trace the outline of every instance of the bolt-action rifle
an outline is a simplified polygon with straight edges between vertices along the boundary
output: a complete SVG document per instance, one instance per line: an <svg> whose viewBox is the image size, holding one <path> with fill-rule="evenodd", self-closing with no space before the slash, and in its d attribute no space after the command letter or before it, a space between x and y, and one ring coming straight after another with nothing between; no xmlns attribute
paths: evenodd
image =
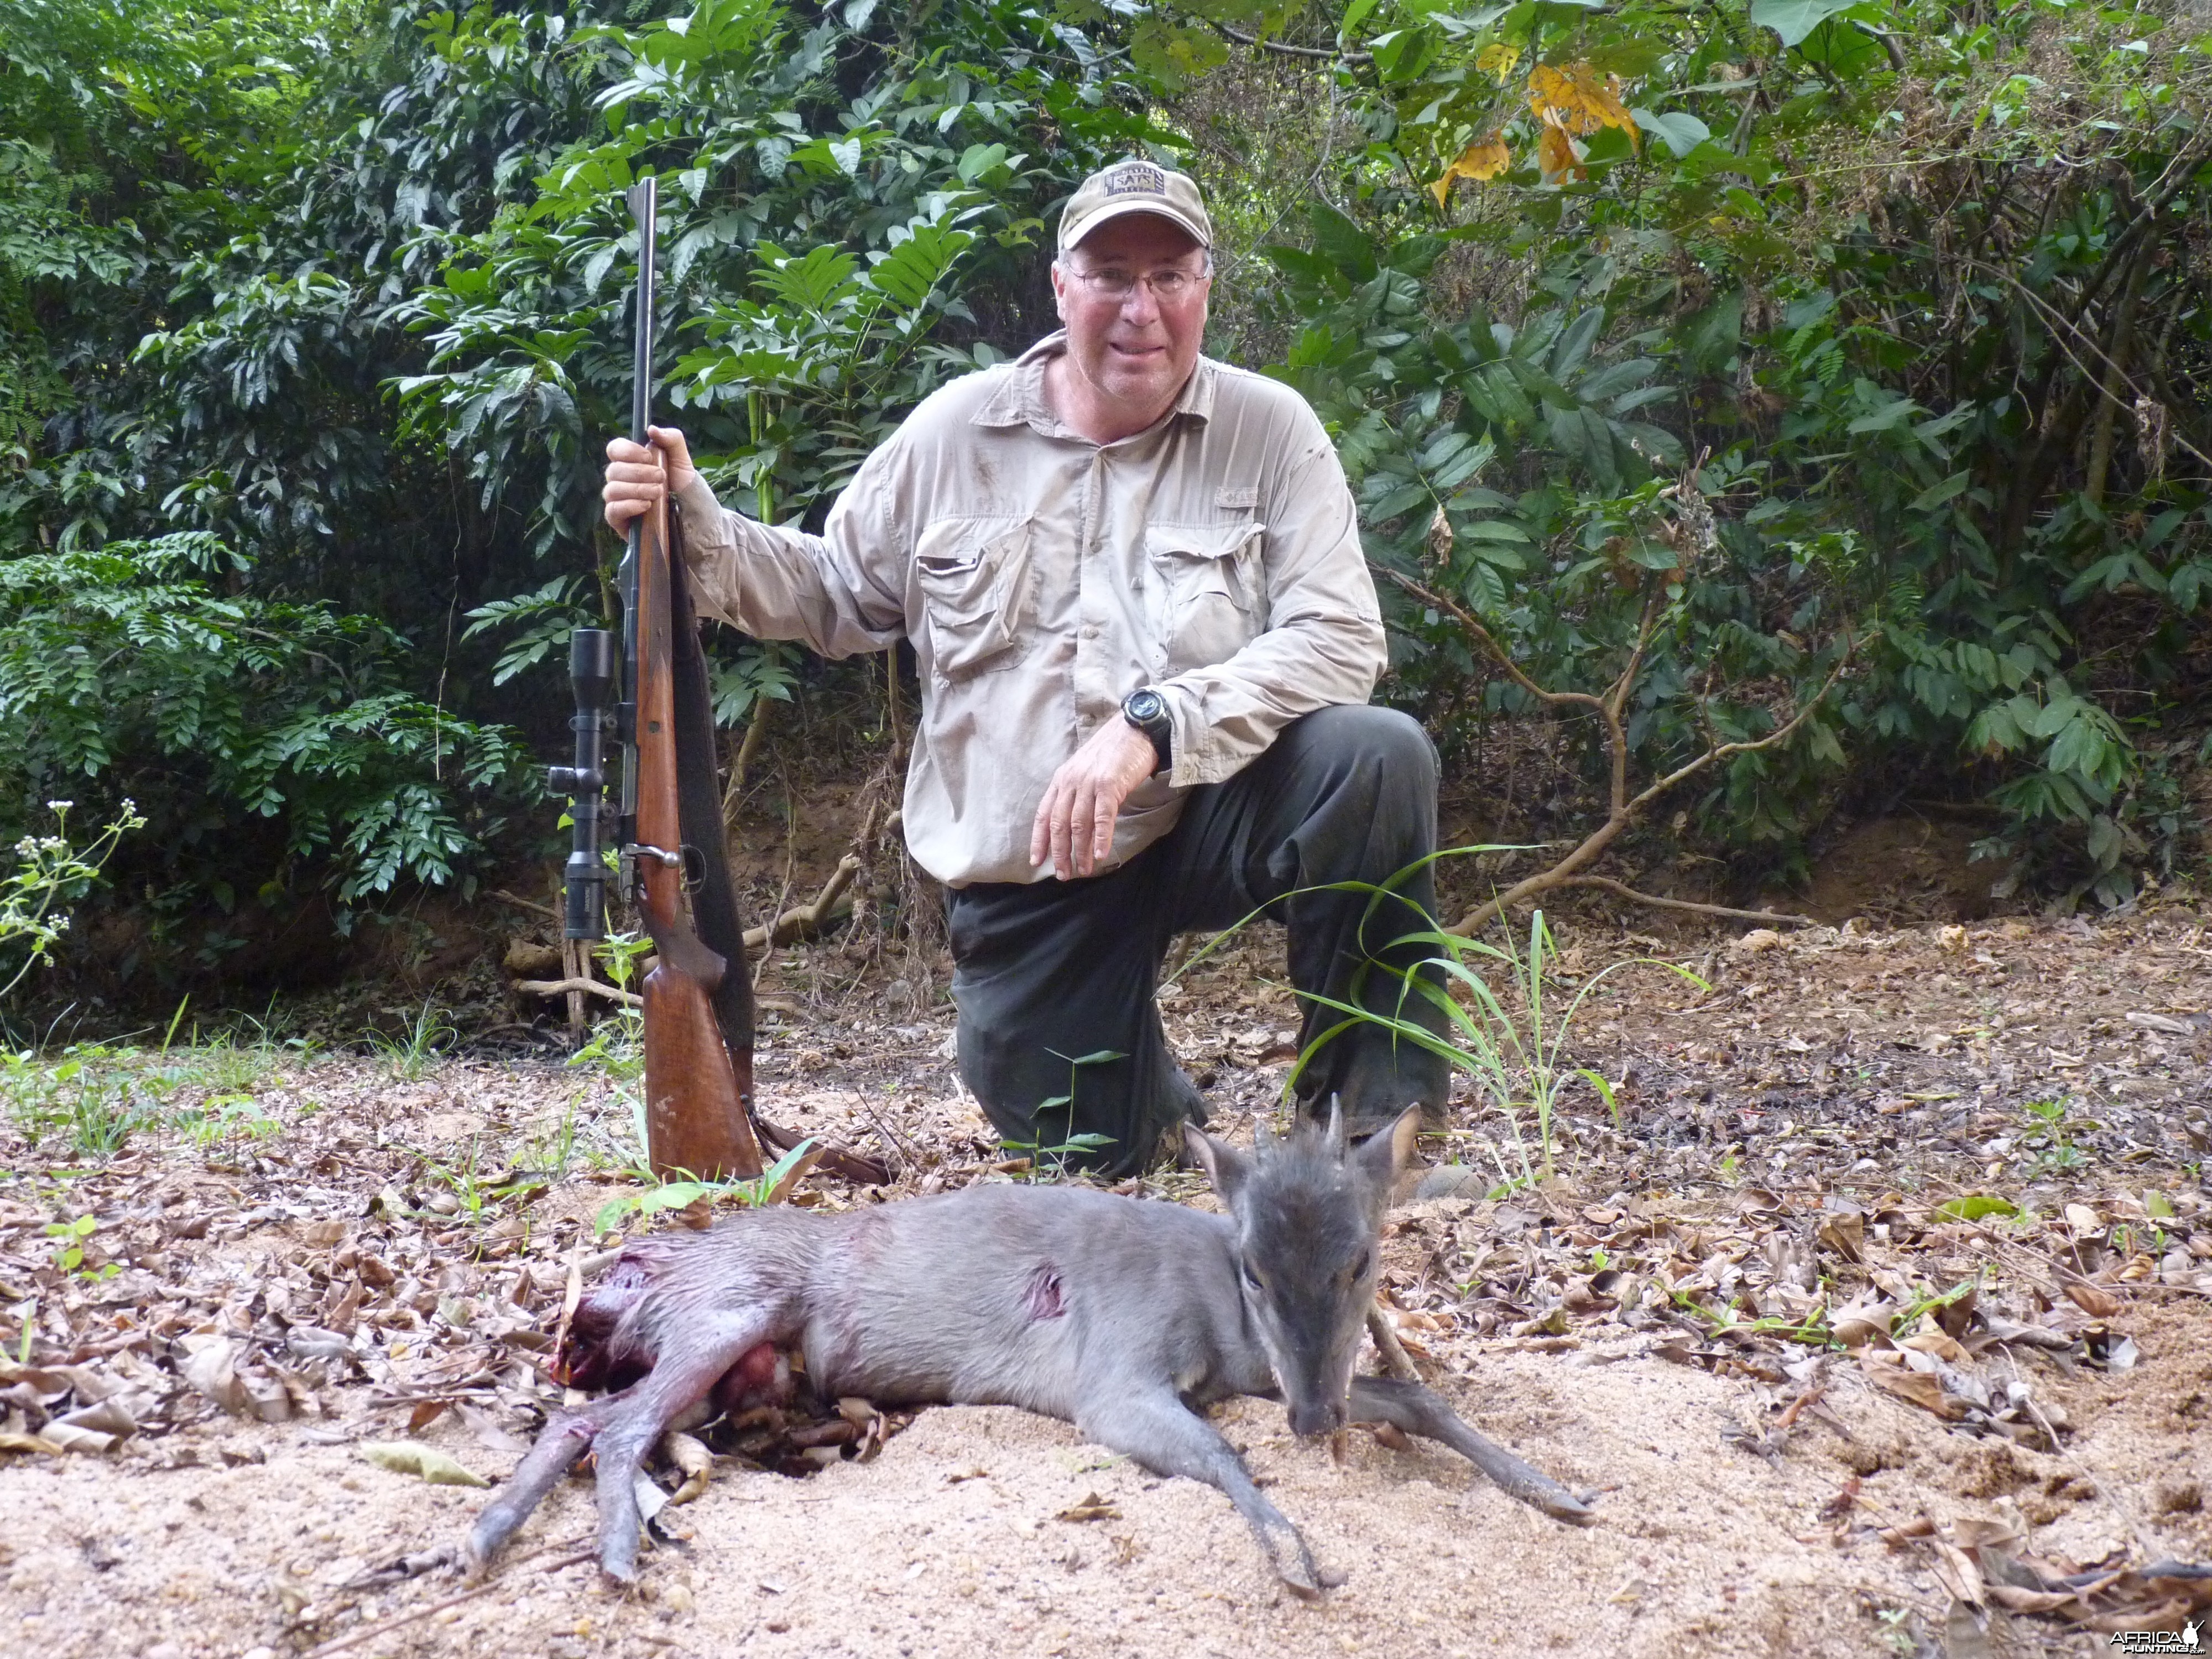
<svg viewBox="0 0 2212 1659"><path fill-rule="evenodd" d="M751 1178L763 1170L751 1113L754 1006L733 884L728 869L715 777L711 705L705 665L665 500L632 521L620 578L624 617L620 646L609 630L579 628L571 636L571 672L576 705L574 765L552 770L552 785L572 797L573 850L566 866L565 935L573 940L604 938L608 873L602 853L612 829L622 892L635 903L657 952L641 988L648 1154L655 1173L711 1179ZM655 180L648 176L627 192L639 240L631 441L648 443L654 319ZM605 738L612 732L623 755L618 807L605 801Z"/></svg>

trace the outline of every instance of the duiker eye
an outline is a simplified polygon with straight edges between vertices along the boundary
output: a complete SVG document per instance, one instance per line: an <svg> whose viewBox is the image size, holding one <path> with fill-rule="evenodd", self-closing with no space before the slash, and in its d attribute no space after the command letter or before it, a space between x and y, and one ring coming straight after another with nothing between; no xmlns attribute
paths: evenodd
<svg viewBox="0 0 2212 1659"><path fill-rule="evenodd" d="M1373 1255L1371 1250L1363 1252L1353 1269L1352 1277L1355 1280L1365 1277L1373 1265Z"/></svg>
<svg viewBox="0 0 2212 1659"><path fill-rule="evenodd" d="M1255 1291L1261 1291L1263 1287L1255 1270L1249 1261L1240 1263L1242 1278L1248 1287Z"/></svg>

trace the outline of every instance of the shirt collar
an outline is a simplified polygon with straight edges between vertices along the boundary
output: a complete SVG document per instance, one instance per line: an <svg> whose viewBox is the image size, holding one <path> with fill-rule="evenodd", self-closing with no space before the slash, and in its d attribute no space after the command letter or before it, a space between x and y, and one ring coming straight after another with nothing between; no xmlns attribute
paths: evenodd
<svg viewBox="0 0 2212 1659"><path fill-rule="evenodd" d="M1044 337L1013 360L1001 382L971 419L975 425L1000 428L1026 424L1049 436L1063 430L1044 400L1042 386L1045 362L1066 350L1066 335L1063 329ZM1182 416L1202 422L1211 420L1219 365L1201 355L1169 412L1169 418Z"/></svg>

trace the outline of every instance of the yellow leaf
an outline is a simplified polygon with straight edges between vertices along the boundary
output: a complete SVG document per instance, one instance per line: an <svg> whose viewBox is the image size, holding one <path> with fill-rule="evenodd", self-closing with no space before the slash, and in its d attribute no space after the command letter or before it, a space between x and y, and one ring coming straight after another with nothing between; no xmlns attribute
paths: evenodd
<svg viewBox="0 0 2212 1659"><path fill-rule="evenodd" d="M1481 181L1497 178L1506 171L1512 161L1510 149L1500 135L1494 133L1468 144L1447 167L1442 174L1428 186L1440 210L1444 209L1454 179L1462 177Z"/></svg>
<svg viewBox="0 0 2212 1659"><path fill-rule="evenodd" d="M1542 128L1538 149L1538 163L1543 184L1558 185L1572 179L1587 178L1587 171L1582 165L1571 138L1563 127L1547 122Z"/></svg>
<svg viewBox="0 0 2212 1659"><path fill-rule="evenodd" d="M1489 74L1501 85L1508 80L1520 60L1521 52L1519 48L1501 44L1493 44L1484 48L1476 56L1475 65L1479 71Z"/></svg>
<svg viewBox="0 0 2212 1659"><path fill-rule="evenodd" d="M1531 111L1545 124L1584 137L1608 125L1623 131L1636 144L1638 132L1634 119L1620 99L1621 82L1619 75L1609 75L1601 79L1586 62L1577 62L1562 68L1540 64L1532 70L1528 82Z"/></svg>
<svg viewBox="0 0 2212 1659"><path fill-rule="evenodd" d="M358 1449L366 1459L393 1472L415 1474L433 1484L484 1487L492 1484L443 1452L416 1442L362 1443Z"/></svg>

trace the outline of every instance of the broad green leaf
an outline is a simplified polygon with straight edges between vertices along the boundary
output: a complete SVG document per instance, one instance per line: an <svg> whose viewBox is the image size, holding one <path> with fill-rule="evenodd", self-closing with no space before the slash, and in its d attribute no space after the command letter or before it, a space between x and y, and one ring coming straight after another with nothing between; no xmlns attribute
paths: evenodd
<svg viewBox="0 0 2212 1659"><path fill-rule="evenodd" d="M1456 532L1461 538L1470 541L1525 545L1533 539L1520 526L1502 519L1485 519L1469 523Z"/></svg>
<svg viewBox="0 0 2212 1659"><path fill-rule="evenodd" d="M1749 21L1753 26L1771 29L1786 46L1796 46L1824 21L1851 8L1858 0L1753 0L1749 10Z"/></svg>
<svg viewBox="0 0 2212 1659"><path fill-rule="evenodd" d="M1377 274L1378 267L1375 246L1371 240L1342 213L1325 202L1316 202L1309 210L1314 229L1317 252L1345 278L1354 283L1370 283Z"/></svg>
<svg viewBox="0 0 2212 1659"><path fill-rule="evenodd" d="M2015 1218L2021 1213L2018 1206L2005 1199L1989 1194L1972 1194L1954 1199L1940 1206L1937 1213L1946 1218L1966 1221L1977 1221L1993 1215L2005 1218Z"/></svg>
<svg viewBox="0 0 2212 1659"><path fill-rule="evenodd" d="M1971 473L1961 470L1917 495L1909 505L1911 511L1930 511L1948 502L1966 489L1971 481Z"/></svg>
<svg viewBox="0 0 2212 1659"><path fill-rule="evenodd" d="M1711 129L1698 117L1685 111L1653 112L1637 107L1631 112L1639 128L1661 138L1676 157L1686 157L1711 137Z"/></svg>

